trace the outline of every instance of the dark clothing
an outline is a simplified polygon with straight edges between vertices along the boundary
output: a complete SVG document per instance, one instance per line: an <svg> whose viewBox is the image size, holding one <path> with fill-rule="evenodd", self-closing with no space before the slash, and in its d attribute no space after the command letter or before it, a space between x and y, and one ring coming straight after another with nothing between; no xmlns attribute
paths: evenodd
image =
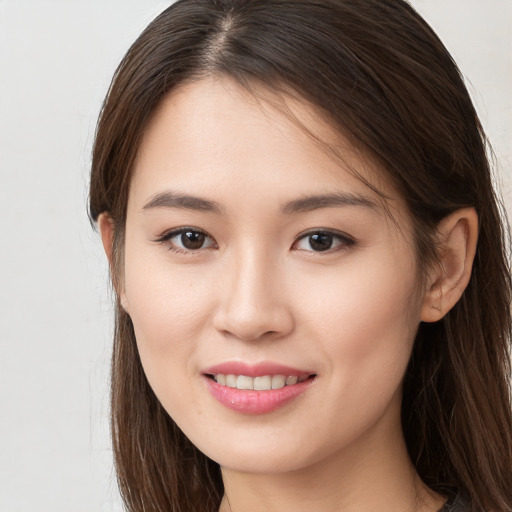
<svg viewBox="0 0 512 512"><path fill-rule="evenodd" d="M469 512L469 507L467 502L460 493L450 497L442 508L439 512Z"/></svg>

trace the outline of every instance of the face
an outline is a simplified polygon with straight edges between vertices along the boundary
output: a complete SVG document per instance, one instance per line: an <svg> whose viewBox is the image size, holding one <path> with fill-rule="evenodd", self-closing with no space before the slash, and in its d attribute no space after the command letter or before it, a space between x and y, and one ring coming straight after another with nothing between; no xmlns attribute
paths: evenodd
<svg viewBox="0 0 512 512"><path fill-rule="evenodd" d="M388 449L400 434L401 381L410 355L422 304L409 219L403 204L374 162L352 149L346 140L318 119L310 108L290 101L288 107L307 129L342 148L344 161L390 197L385 209L381 199L350 171L326 153L300 125L263 101L259 101L227 79L206 79L177 89L163 102L147 127L135 166L127 210L122 303L132 320L145 373L160 402L198 449L226 468L259 473L282 472L309 467L331 457Z"/></svg>

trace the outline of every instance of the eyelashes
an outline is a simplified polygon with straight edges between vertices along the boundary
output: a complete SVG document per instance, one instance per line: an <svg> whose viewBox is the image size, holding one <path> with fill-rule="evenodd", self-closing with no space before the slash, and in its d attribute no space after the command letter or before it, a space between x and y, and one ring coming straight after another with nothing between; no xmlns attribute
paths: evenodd
<svg viewBox="0 0 512 512"><path fill-rule="evenodd" d="M183 253L196 252L203 249L218 248L213 238L203 231L192 227L185 227L183 228L179 228L163 234L163 235L156 239L156 242L163 244L167 244L169 249L173 252Z"/></svg>
<svg viewBox="0 0 512 512"><path fill-rule="evenodd" d="M356 243L354 239L343 233L329 230L314 230L299 236L291 247L298 250L311 251L320 253L323 252L331 252L351 247Z"/></svg>
<svg viewBox="0 0 512 512"><path fill-rule="evenodd" d="M156 239L155 242L166 245L169 251L181 254L191 255L200 253L206 250L219 249L215 239L202 230L194 227L181 227L165 233ZM292 244L291 249L301 251L316 253L330 253L350 248L356 244L356 240L352 237L344 233L337 231L325 229L315 229L299 235Z"/></svg>

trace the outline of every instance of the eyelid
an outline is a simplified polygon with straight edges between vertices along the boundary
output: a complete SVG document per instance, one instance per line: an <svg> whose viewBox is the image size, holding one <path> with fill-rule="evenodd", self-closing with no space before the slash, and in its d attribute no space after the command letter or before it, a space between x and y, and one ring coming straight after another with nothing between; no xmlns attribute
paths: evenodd
<svg viewBox="0 0 512 512"><path fill-rule="evenodd" d="M154 240L155 243L158 243L163 245L168 244L168 248L170 251L182 254L190 255L201 252L208 249L217 248L217 244L214 238L204 230L200 228L192 226L180 226L182 227L173 228L163 233ZM204 235L207 238L212 241L212 246L202 248L194 250L177 247L170 244L170 240L179 235L188 231L190 231Z"/></svg>
<svg viewBox="0 0 512 512"><path fill-rule="evenodd" d="M342 243L332 248L328 249L324 251L318 251L302 249L297 249L305 252L309 252L317 254L327 254L338 251L341 244L341 249L346 248L353 246L357 243L357 240L353 237L344 232L336 230L323 228L314 228L316 229L311 229L298 235L292 245L292 249L299 242L304 239L315 234L325 234L331 236L335 239L342 242Z"/></svg>
<svg viewBox="0 0 512 512"><path fill-rule="evenodd" d="M201 228L190 226L182 226L166 231L155 239L154 242L165 245L169 245L168 249L173 252L190 255L198 253L206 250L219 248L214 238ZM303 249L295 249L297 250L319 254L323 253L328 254L355 245L357 241L351 236L346 233L337 230L321 228L314 228L300 234L296 237L292 245L292 249L302 240L315 234L322 234L331 236L332 238L341 242L333 247L323 251L319 251ZM207 247L203 247L198 249L189 249L177 247L169 242L173 238L187 231L201 234L211 241L211 245Z"/></svg>

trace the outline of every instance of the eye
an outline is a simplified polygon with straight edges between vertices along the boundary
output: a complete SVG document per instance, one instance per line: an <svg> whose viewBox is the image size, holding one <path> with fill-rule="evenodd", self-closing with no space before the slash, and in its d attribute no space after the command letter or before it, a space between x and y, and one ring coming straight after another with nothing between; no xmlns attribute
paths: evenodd
<svg viewBox="0 0 512 512"><path fill-rule="evenodd" d="M195 228L190 228L186 227L173 230L164 234L155 241L168 244L171 251L178 252L192 252L210 248L216 248L215 240L204 232Z"/></svg>
<svg viewBox="0 0 512 512"><path fill-rule="evenodd" d="M299 237L292 247L295 249L316 252L324 252L343 249L351 246L355 244L354 240L348 236L340 233L329 231L313 231L305 234Z"/></svg>

